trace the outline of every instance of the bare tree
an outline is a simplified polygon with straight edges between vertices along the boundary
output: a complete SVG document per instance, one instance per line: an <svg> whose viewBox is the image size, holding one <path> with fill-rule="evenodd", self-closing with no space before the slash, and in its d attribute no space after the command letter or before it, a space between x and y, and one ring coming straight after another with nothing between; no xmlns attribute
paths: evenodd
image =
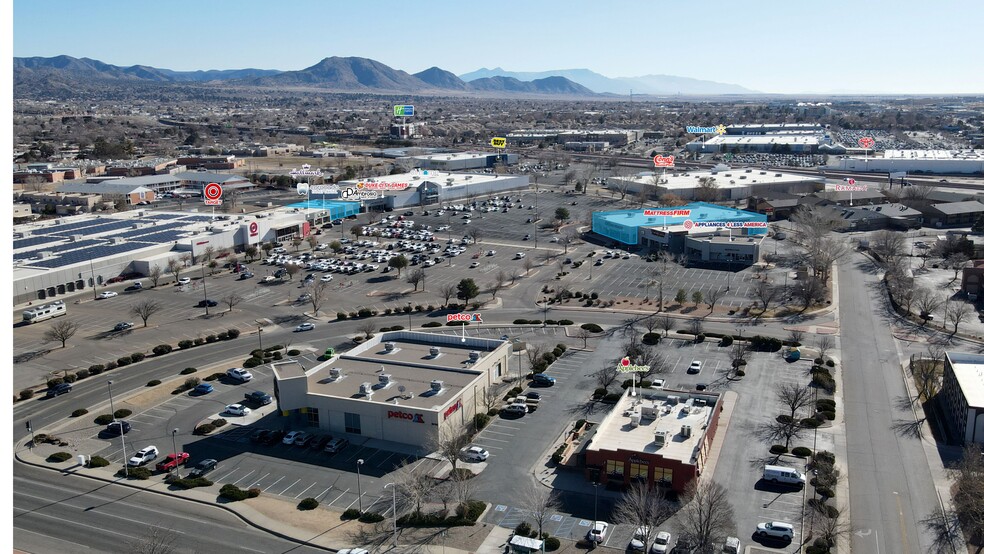
<svg viewBox="0 0 984 554"><path fill-rule="evenodd" d="M511 268L509 276L510 285L516 284L514 283L522 276L517 268Z"/></svg>
<svg viewBox="0 0 984 554"><path fill-rule="evenodd" d="M216 251L213 246L208 246L203 250L203 254L207 262L208 261L212 261Z"/></svg>
<svg viewBox="0 0 984 554"><path fill-rule="evenodd" d="M764 280L758 282L753 289L753 295L761 304L761 313L763 314L767 311L769 306L781 293L781 289L770 284Z"/></svg>
<svg viewBox="0 0 984 554"><path fill-rule="evenodd" d="M497 294L505 285L505 283L508 278L505 272L500 270L497 274L495 280L488 288L488 292L490 292L494 300Z"/></svg>
<svg viewBox="0 0 984 554"><path fill-rule="evenodd" d="M295 275L301 271L301 266L290 263L284 264L284 269L287 275L289 280L292 280L294 275Z"/></svg>
<svg viewBox="0 0 984 554"><path fill-rule="evenodd" d="M844 512L831 512L825 509L818 510L813 528L814 533L818 540L822 540L830 547L834 547L840 538L849 543L851 532L851 528L848 522L848 518Z"/></svg>
<svg viewBox="0 0 984 554"><path fill-rule="evenodd" d="M954 483L953 506L958 516L964 531L974 544L980 544L984 537L984 479L980 479L984 472L984 457L982 457L981 446L975 443L970 443L965 446L962 457L952 471L950 476Z"/></svg>
<svg viewBox="0 0 984 554"><path fill-rule="evenodd" d="M790 417L795 419L797 411L807 405L810 401L813 394L809 386L795 382L793 383L777 383L775 387L775 392L781 404L789 409Z"/></svg>
<svg viewBox="0 0 984 554"><path fill-rule="evenodd" d="M956 554L954 544L962 541L960 521L956 510L952 509L945 511L940 506L936 506L931 514L920 521L921 526L927 531L932 539L931 554Z"/></svg>
<svg viewBox="0 0 984 554"><path fill-rule="evenodd" d="M322 307L327 300L329 295L329 283L319 280L309 286L310 302L314 311L314 316L317 317Z"/></svg>
<svg viewBox="0 0 984 554"><path fill-rule="evenodd" d="M130 313L142 319L144 327L147 327L149 318L163 310L164 306L162 303L155 300L145 300L131 306Z"/></svg>
<svg viewBox="0 0 984 554"><path fill-rule="evenodd" d="M443 306L447 307L451 298L456 296L457 292L457 288L455 284L449 283L441 286L438 291L440 295L444 301Z"/></svg>
<svg viewBox="0 0 984 554"><path fill-rule="evenodd" d="M791 290L797 299L801 302L803 311L807 309L815 303L823 299L826 291L824 283L820 279L813 277L806 277L800 281L798 286Z"/></svg>
<svg viewBox="0 0 984 554"><path fill-rule="evenodd" d="M527 357L531 368L540 358L545 351L544 345L540 344L527 343L525 351Z"/></svg>
<svg viewBox="0 0 984 554"><path fill-rule="evenodd" d="M687 486L683 496L684 506L680 511L683 534L694 541L699 551L711 551L713 544L722 542L735 529L734 510L728 499L729 493L723 486L707 479L694 479Z"/></svg>
<svg viewBox="0 0 984 554"><path fill-rule="evenodd" d="M742 340L734 340L729 353L732 369L737 370L742 364L742 362L747 362L747 359L750 352L750 345L748 341Z"/></svg>
<svg viewBox="0 0 984 554"><path fill-rule="evenodd" d="M364 334L366 340L370 339L375 331L376 327L375 323L370 320L366 320L358 326L357 331Z"/></svg>
<svg viewBox="0 0 984 554"><path fill-rule="evenodd" d="M505 383L499 383L495 384L491 384L484 388L480 400L486 413L495 408L498 404L503 394L505 387Z"/></svg>
<svg viewBox="0 0 984 554"><path fill-rule="evenodd" d="M790 329L788 336L788 341L796 345L802 345L805 335L805 334L802 330L796 329Z"/></svg>
<svg viewBox="0 0 984 554"><path fill-rule="evenodd" d="M306 238L309 245L309 246L312 250L316 248L317 247L319 243L318 239L316 235L311 235Z"/></svg>
<svg viewBox="0 0 984 554"><path fill-rule="evenodd" d="M703 325L703 320L698 318L694 318L689 321L689 325L690 331L694 336L696 341L698 335L702 333Z"/></svg>
<svg viewBox="0 0 984 554"><path fill-rule="evenodd" d="M456 468L460 458L461 452L469 443L470 437L465 427L461 423L453 422L440 426L437 434L432 436L428 443L427 448L434 453L442 460L451 464L452 474Z"/></svg>
<svg viewBox="0 0 984 554"><path fill-rule="evenodd" d="M621 374L614 363L607 363L592 374L600 388L607 389L614 384Z"/></svg>
<svg viewBox="0 0 984 554"><path fill-rule="evenodd" d="M429 497L433 484L425 472L414 472L416 468L407 461L403 461L396 471L392 472L390 476L395 485L397 494L405 503L413 505L415 514L420 514L422 505ZM394 518L398 518L399 514L394 514Z"/></svg>
<svg viewBox="0 0 984 554"><path fill-rule="evenodd" d="M65 348L67 341L73 337L81 327L78 322L67 320L61 320L55 322L42 334L42 343L53 342L60 342L62 347Z"/></svg>
<svg viewBox="0 0 984 554"><path fill-rule="evenodd" d="M786 449L789 450L789 444L792 439L800 436L804 429L800 421L786 416L780 416L773 420L762 425L761 430L761 437L771 443L778 441L782 441Z"/></svg>
<svg viewBox="0 0 984 554"><path fill-rule="evenodd" d="M949 308L946 319L953 324L953 334L957 334L959 325L965 321L974 311L973 305L962 302L955 302L953 306Z"/></svg>
<svg viewBox="0 0 984 554"><path fill-rule="evenodd" d="M555 495L554 490L538 483L535 479L531 479L527 485L522 491L519 500L519 507L526 511L533 520L538 530L539 536L543 535L543 525L548 516L548 512L559 507L559 502Z"/></svg>
<svg viewBox="0 0 984 554"><path fill-rule="evenodd" d="M963 269L966 264L969 260L969 258L965 253L960 252L950 254L944 261L945 265L954 271L954 275L953 280L956 280L961 269Z"/></svg>
<svg viewBox="0 0 984 554"><path fill-rule="evenodd" d="M172 554L177 551L175 544L178 536L176 532L169 528L165 529L160 527L151 525L147 529L141 536L134 538L125 544L125 551L134 554Z"/></svg>
<svg viewBox="0 0 984 554"><path fill-rule="evenodd" d="M526 275L528 275L530 270L531 269L535 266L535 262L530 258L526 258L525 257L522 265L526 273Z"/></svg>
<svg viewBox="0 0 984 554"><path fill-rule="evenodd" d="M481 243L485 237L484 232L477 228L469 228L469 234L476 244Z"/></svg>
<svg viewBox="0 0 984 554"><path fill-rule="evenodd" d="M719 288L709 290L706 297L706 301L709 309L712 313L716 304L724 295L725 291Z"/></svg>
<svg viewBox="0 0 984 554"><path fill-rule="evenodd" d="M222 298L222 302L226 304L228 308L227 312L231 312L233 308L244 300L244 297L234 293L230 293Z"/></svg>
<svg viewBox="0 0 984 554"><path fill-rule="evenodd" d="M585 329L578 327L574 334L575 338L582 340L582 348L587 348L587 342L589 338L592 338L593 334L589 331Z"/></svg>
<svg viewBox="0 0 984 554"><path fill-rule="evenodd" d="M416 268L410 271L409 270L406 280L407 283L414 286L414 291L416 292L420 283L424 278L424 271L420 268Z"/></svg>
<svg viewBox="0 0 984 554"><path fill-rule="evenodd" d="M818 349L819 357L823 360L826 356L827 352L834 347L834 339L829 335L821 335L818 339L816 344Z"/></svg>
<svg viewBox="0 0 984 554"><path fill-rule="evenodd" d="M675 319L668 315L665 314L658 317L658 324L661 329L664 330L664 337L666 337L670 331L675 329Z"/></svg>
<svg viewBox="0 0 984 554"><path fill-rule="evenodd" d="M673 506L665 497L661 489L649 486L645 483L634 483L628 491L623 495L613 509L612 516L616 523L627 525L631 528L636 528L642 531L640 539L644 542L642 552L649 552L649 547L652 541L656 537L658 526L664 522L673 512Z"/></svg>
<svg viewBox="0 0 984 554"><path fill-rule="evenodd" d="M163 274L163 269L158 265L154 265L149 269L148 273L148 277L151 282L153 287L157 287L160 280Z"/></svg>
<svg viewBox="0 0 984 554"><path fill-rule="evenodd" d="M166 265L167 272L171 274L175 281L177 281L183 267L182 263L178 260L173 258L169 259Z"/></svg>
<svg viewBox="0 0 984 554"><path fill-rule="evenodd" d="M915 303L916 307L920 312L920 316L925 322L931 314L943 304L943 300L938 293L920 287L915 294Z"/></svg>
<svg viewBox="0 0 984 554"><path fill-rule="evenodd" d="M903 255L905 247L905 235L901 232L885 230L877 231L872 237L870 249L882 260L885 261L893 260L899 258Z"/></svg>

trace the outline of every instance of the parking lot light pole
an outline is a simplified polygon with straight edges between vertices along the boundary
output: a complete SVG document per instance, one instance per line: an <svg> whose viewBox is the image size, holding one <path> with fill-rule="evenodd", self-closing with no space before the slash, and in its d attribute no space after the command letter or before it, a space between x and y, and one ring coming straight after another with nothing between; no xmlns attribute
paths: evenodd
<svg viewBox="0 0 984 554"><path fill-rule="evenodd" d="M594 490L594 520L592 530L593 531L597 526L598 521L597 516L598 488L600 483L592 483Z"/></svg>
<svg viewBox="0 0 984 554"><path fill-rule="evenodd" d="M208 316L209 314L209 310L207 292L207 288L205 274L205 268L204 263L201 267L202 277L203 292L204 296L205 308L205 315Z"/></svg>
<svg viewBox="0 0 984 554"><path fill-rule="evenodd" d="M357 481L359 497L358 496L359 509L360 515L362 512L362 503L361 480L361 472L360 468L364 461L363 459L357 459Z"/></svg>
<svg viewBox="0 0 984 554"><path fill-rule="evenodd" d="M412 332L412 302L408 302L407 306L408 310L407 312L408 316L408 330Z"/></svg>
<svg viewBox="0 0 984 554"><path fill-rule="evenodd" d="M384 487L384 489L389 488L391 485L393 488L393 542L394 548L398 546L397 527L396 495L396 487L395 483L387 483Z"/></svg>
<svg viewBox="0 0 984 554"><path fill-rule="evenodd" d="M122 445L124 468L124 474L128 479L128 469L125 445L125 432L121 421L119 427ZM107 382L111 406L111 410L113 413L113 421L115 421L115 412L112 393L112 387L113 381L109 379Z"/></svg>
<svg viewBox="0 0 984 554"><path fill-rule="evenodd" d="M179 480L181 478L180 473L178 461L178 452L176 448L176 444L175 439L176 433L180 430L177 428L172 429L172 448L175 456L175 460L174 469L176 476Z"/></svg>
<svg viewBox="0 0 984 554"><path fill-rule="evenodd" d="M262 333L263 329L261 324L257 322L258 333L259 347L261 350L263 349L262 344Z"/></svg>

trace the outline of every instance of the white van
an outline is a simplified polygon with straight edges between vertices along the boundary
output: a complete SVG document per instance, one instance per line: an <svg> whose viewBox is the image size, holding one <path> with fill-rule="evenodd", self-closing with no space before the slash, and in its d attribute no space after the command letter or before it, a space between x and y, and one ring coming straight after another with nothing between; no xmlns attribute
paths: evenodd
<svg viewBox="0 0 984 554"><path fill-rule="evenodd" d="M763 472L763 479L773 483L781 483L801 486L805 485L806 481L805 475L794 468L781 466L766 465Z"/></svg>

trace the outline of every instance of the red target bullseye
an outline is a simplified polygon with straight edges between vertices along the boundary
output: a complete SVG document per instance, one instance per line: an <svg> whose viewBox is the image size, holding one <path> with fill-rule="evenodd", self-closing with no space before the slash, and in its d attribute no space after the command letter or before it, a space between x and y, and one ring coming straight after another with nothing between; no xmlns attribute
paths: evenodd
<svg viewBox="0 0 984 554"><path fill-rule="evenodd" d="M208 183L204 188L204 196L206 200L219 200L222 196L222 188L220 184L214 183Z"/></svg>
<svg viewBox="0 0 984 554"><path fill-rule="evenodd" d="M693 223L691 220L685 220L683 224L685 228L685 229L689 230L692 229L694 224Z"/></svg>

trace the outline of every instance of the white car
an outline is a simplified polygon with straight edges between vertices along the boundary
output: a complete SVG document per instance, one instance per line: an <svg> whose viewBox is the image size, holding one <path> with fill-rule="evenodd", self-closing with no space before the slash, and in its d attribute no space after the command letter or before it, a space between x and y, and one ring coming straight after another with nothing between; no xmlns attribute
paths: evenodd
<svg viewBox="0 0 984 554"><path fill-rule="evenodd" d="M330 282L334 279L333 278L331 275L323 275L320 279L320 281L325 283Z"/></svg>
<svg viewBox="0 0 984 554"><path fill-rule="evenodd" d="M303 323L295 327L294 332L301 332L313 330L315 329L315 324L311 323Z"/></svg>
<svg viewBox="0 0 984 554"><path fill-rule="evenodd" d="M299 438L303 437L306 433L302 431L292 431L286 434L282 440L283 444L291 445Z"/></svg>
<svg viewBox="0 0 984 554"><path fill-rule="evenodd" d="M186 285L191 283L191 279L187 277L183 277L177 280L179 285Z"/></svg>
<svg viewBox="0 0 984 554"><path fill-rule="evenodd" d="M766 537L783 539L791 542L795 536L795 532L793 526L784 522L773 521L758 524L756 531L753 536L760 538Z"/></svg>
<svg viewBox="0 0 984 554"><path fill-rule="evenodd" d="M609 523L602 521L597 521L587 535L587 539L592 542L599 543L603 542L607 535L607 531L609 527Z"/></svg>
<svg viewBox="0 0 984 554"><path fill-rule="evenodd" d="M157 458L159 454L159 452L156 446L147 446L136 453L128 460L127 464L130 466L142 466Z"/></svg>
<svg viewBox="0 0 984 554"><path fill-rule="evenodd" d="M687 371L688 374L696 374L701 372L702 366L702 362L700 361L694 360L690 365Z"/></svg>
<svg viewBox="0 0 984 554"><path fill-rule="evenodd" d="M118 296L118 293L113 291L107 291L100 293L97 298L100 299L106 299Z"/></svg>
<svg viewBox="0 0 984 554"><path fill-rule="evenodd" d="M240 404L232 404L226 406L224 412L225 413L235 416L245 416L251 413L251 409Z"/></svg>
<svg viewBox="0 0 984 554"><path fill-rule="evenodd" d="M226 371L227 376L231 378L242 382L246 382L251 381L253 377L251 373L247 370L243 368L232 368Z"/></svg>
<svg viewBox="0 0 984 554"><path fill-rule="evenodd" d="M473 262L468 266L471 268L475 268L479 267L480 263L478 262Z"/></svg>
<svg viewBox="0 0 984 554"><path fill-rule="evenodd" d="M645 549L644 539L649 534L649 530L648 526L643 526L636 529L629 544L629 550L641 551Z"/></svg>
<svg viewBox="0 0 984 554"><path fill-rule="evenodd" d="M671 540L671 534L664 531L657 532L657 534L652 545L651 550L651 554L662 554L667 552L669 548L669 544Z"/></svg>
<svg viewBox="0 0 984 554"><path fill-rule="evenodd" d="M462 451L462 455L463 459L469 462L483 462L487 460L489 456L489 452L481 447L476 446L472 446Z"/></svg>

